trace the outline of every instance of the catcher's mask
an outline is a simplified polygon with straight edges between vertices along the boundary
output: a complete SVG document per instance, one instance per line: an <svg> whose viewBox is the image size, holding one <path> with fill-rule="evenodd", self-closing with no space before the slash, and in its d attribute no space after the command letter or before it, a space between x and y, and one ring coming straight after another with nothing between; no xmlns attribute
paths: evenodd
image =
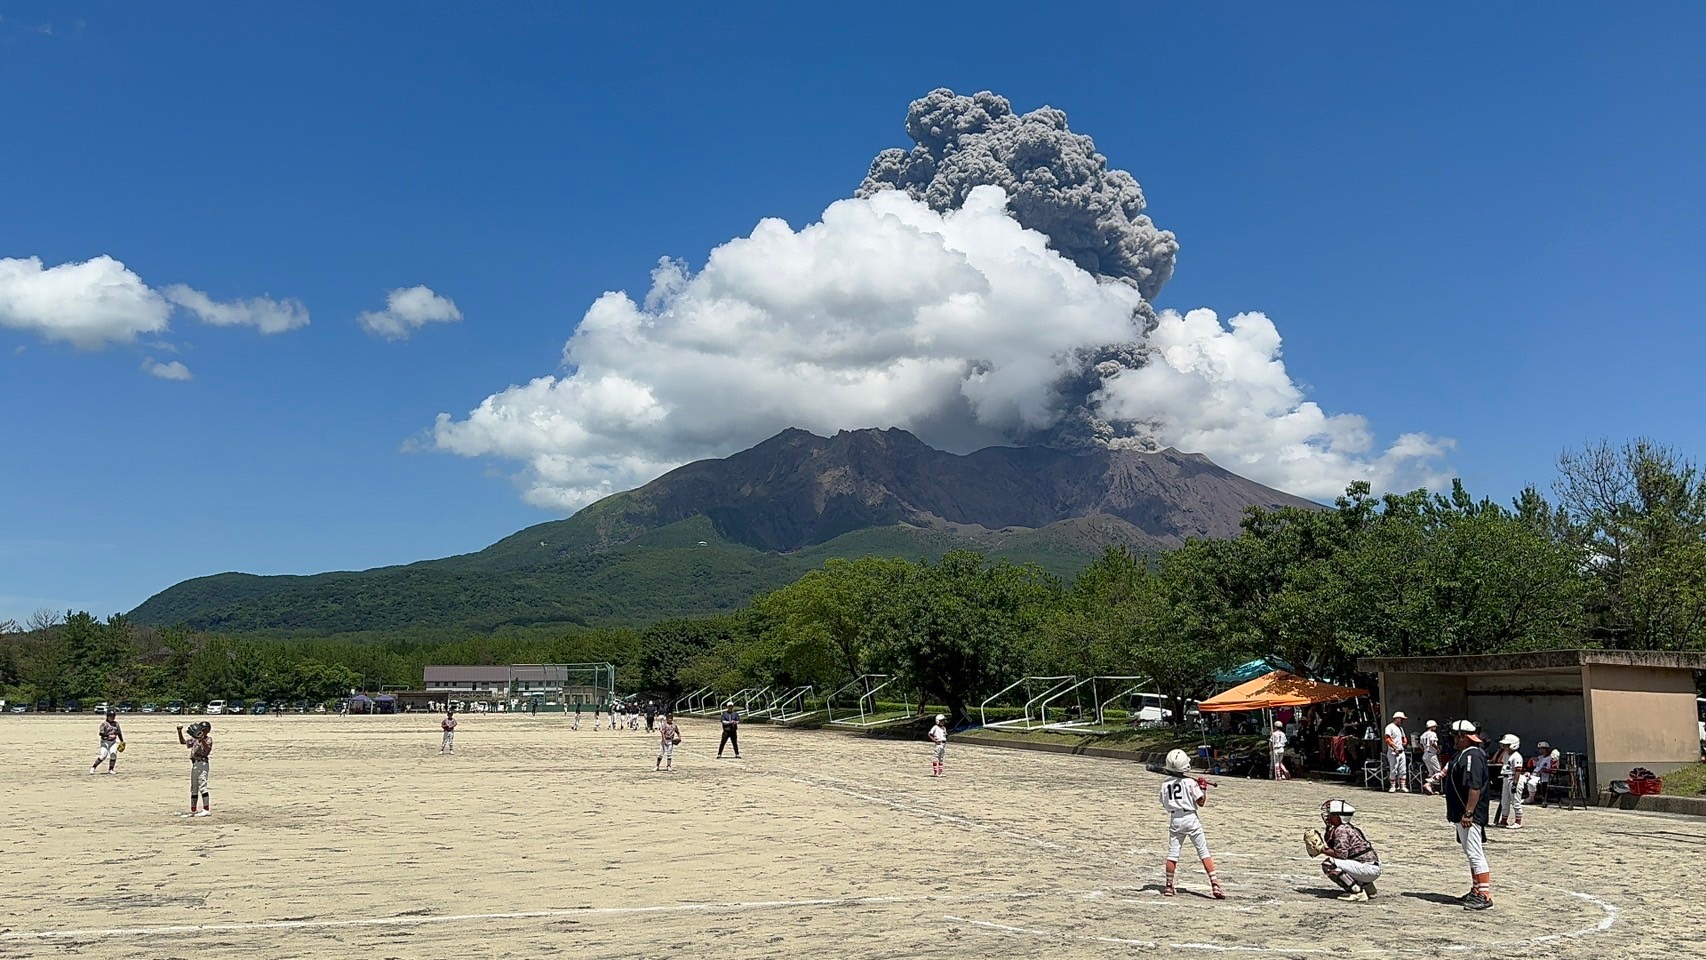
<svg viewBox="0 0 1706 960"><path fill-rule="evenodd" d="M1355 807L1348 802L1340 799L1332 799L1323 803L1321 807L1321 818L1325 823L1332 817L1349 818L1356 813Z"/></svg>
<svg viewBox="0 0 1706 960"><path fill-rule="evenodd" d="M1182 776L1191 772L1191 760L1188 754L1181 749L1173 749L1167 756L1164 763L1164 769L1169 773Z"/></svg>

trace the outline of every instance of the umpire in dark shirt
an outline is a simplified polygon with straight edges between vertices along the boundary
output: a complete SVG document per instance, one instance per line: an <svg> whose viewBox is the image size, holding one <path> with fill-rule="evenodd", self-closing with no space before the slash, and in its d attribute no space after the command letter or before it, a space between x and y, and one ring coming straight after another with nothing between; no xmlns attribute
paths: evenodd
<svg viewBox="0 0 1706 960"><path fill-rule="evenodd" d="M1488 819L1490 796L1489 766L1479 727L1473 721L1459 720L1450 725L1456 751L1451 761L1446 780L1447 820L1454 825L1459 843L1469 864L1472 876L1472 889L1461 899L1466 910L1484 910L1492 908L1490 866L1485 854L1485 829Z"/></svg>
<svg viewBox="0 0 1706 960"><path fill-rule="evenodd" d="M726 703L725 709L721 715L722 733L717 755L718 759L722 757L725 746L733 747L734 758L740 758L740 749L738 743L738 727L740 720L740 714L736 711L734 701Z"/></svg>

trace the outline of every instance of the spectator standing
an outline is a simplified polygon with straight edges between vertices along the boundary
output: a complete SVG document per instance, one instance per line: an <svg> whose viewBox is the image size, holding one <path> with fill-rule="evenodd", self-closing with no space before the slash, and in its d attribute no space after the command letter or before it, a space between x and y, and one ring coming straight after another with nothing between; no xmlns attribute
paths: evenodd
<svg viewBox="0 0 1706 960"><path fill-rule="evenodd" d="M1383 735L1388 781L1388 792L1408 792L1408 757L1407 752L1409 741L1404 725L1407 718L1405 713L1399 711L1392 714L1392 720L1386 727Z"/></svg>

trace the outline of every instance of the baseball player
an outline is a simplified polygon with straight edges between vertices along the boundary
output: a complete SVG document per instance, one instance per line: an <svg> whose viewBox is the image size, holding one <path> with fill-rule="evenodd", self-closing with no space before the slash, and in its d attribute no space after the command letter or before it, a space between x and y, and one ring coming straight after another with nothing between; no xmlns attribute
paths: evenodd
<svg viewBox="0 0 1706 960"><path fill-rule="evenodd" d="M1347 901L1366 901L1376 894L1375 883L1382 871L1378 856L1364 833L1347 820L1357 812L1351 804L1343 800L1334 799L1322 803L1321 818L1326 827L1322 845L1322 869L1326 876L1347 892L1338 898Z"/></svg>
<svg viewBox="0 0 1706 960"><path fill-rule="evenodd" d="M1458 841L1468 862L1472 877L1472 889L1461 898L1465 909L1478 911L1492 908L1490 866L1485 854L1485 834L1490 796L1488 763L1478 726L1473 721L1459 720L1451 724L1456 752L1447 771L1446 784L1447 818L1454 826Z"/></svg>
<svg viewBox="0 0 1706 960"><path fill-rule="evenodd" d="M1426 722L1424 732L1420 735L1421 756L1424 772L1424 792L1433 792L1426 786L1441 772L1440 748L1437 722L1431 719Z"/></svg>
<svg viewBox="0 0 1706 960"><path fill-rule="evenodd" d="M571 731L578 731L580 725L582 710L582 704L577 700L574 709L574 715L571 727Z"/></svg>
<svg viewBox="0 0 1706 960"><path fill-rule="evenodd" d="M455 715L454 707L447 707L446 714L441 723L442 736L440 754L454 754L454 747L455 731L458 721Z"/></svg>
<svg viewBox="0 0 1706 960"><path fill-rule="evenodd" d="M661 768L669 772L673 772L673 750L680 742L681 738L679 728L671 711L665 715L663 724L657 729L660 736L660 745L658 757L658 763L654 770Z"/></svg>
<svg viewBox="0 0 1706 960"><path fill-rule="evenodd" d="M1384 728L1383 735L1388 781L1388 792L1409 792L1408 781L1408 764L1407 749L1409 740L1403 725L1408 717L1401 711L1393 713L1391 722Z"/></svg>
<svg viewBox="0 0 1706 960"><path fill-rule="evenodd" d="M1507 733L1500 741L1500 749L1494 759L1501 764L1502 786L1496 822L1499 827L1521 830L1523 798L1520 782L1524 775L1524 761L1520 751L1521 740L1516 735Z"/></svg>
<svg viewBox="0 0 1706 960"><path fill-rule="evenodd" d="M1191 760L1184 750L1175 749L1168 754L1164 766L1167 776L1161 787L1160 802L1169 815L1169 850L1165 865L1165 885L1162 892L1167 897L1175 896L1175 875L1183 841L1188 838L1192 843L1210 882L1214 899L1226 899L1226 895L1219 881L1203 827L1197 812L1206 802L1207 780L1191 776Z"/></svg>
<svg viewBox="0 0 1706 960"><path fill-rule="evenodd" d="M937 714L935 718L935 723L928 733L928 740L933 744L932 751L932 777L940 777L944 775L945 750L948 737L948 732L945 726L946 715Z"/></svg>
<svg viewBox="0 0 1706 960"><path fill-rule="evenodd" d="M1285 732L1283 723L1275 721L1269 740L1270 744L1271 774L1272 779L1278 781L1290 779L1289 771L1284 762L1284 755L1287 744L1287 736Z"/></svg>
<svg viewBox="0 0 1706 960"><path fill-rule="evenodd" d="M95 774L103 761L108 762L108 774L115 773L118 754L124 750L125 741L115 711L108 710L98 732L100 744L97 758L87 773L91 775Z"/></svg>
<svg viewBox="0 0 1706 960"><path fill-rule="evenodd" d="M190 783L190 811L188 815L194 817L205 817L211 814L209 786L210 772L210 757L213 747L210 722L202 721L189 725L189 738L185 737L186 728L180 725L177 730L180 743L188 748L191 762Z"/></svg>

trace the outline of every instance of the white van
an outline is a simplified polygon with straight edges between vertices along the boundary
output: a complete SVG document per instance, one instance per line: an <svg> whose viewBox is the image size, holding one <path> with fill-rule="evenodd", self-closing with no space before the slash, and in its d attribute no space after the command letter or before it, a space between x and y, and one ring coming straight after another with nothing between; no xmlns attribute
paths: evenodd
<svg viewBox="0 0 1706 960"><path fill-rule="evenodd" d="M205 714L212 715L223 714L225 711L226 701L222 699L216 699L208 702L205 708Z"/></svg>

